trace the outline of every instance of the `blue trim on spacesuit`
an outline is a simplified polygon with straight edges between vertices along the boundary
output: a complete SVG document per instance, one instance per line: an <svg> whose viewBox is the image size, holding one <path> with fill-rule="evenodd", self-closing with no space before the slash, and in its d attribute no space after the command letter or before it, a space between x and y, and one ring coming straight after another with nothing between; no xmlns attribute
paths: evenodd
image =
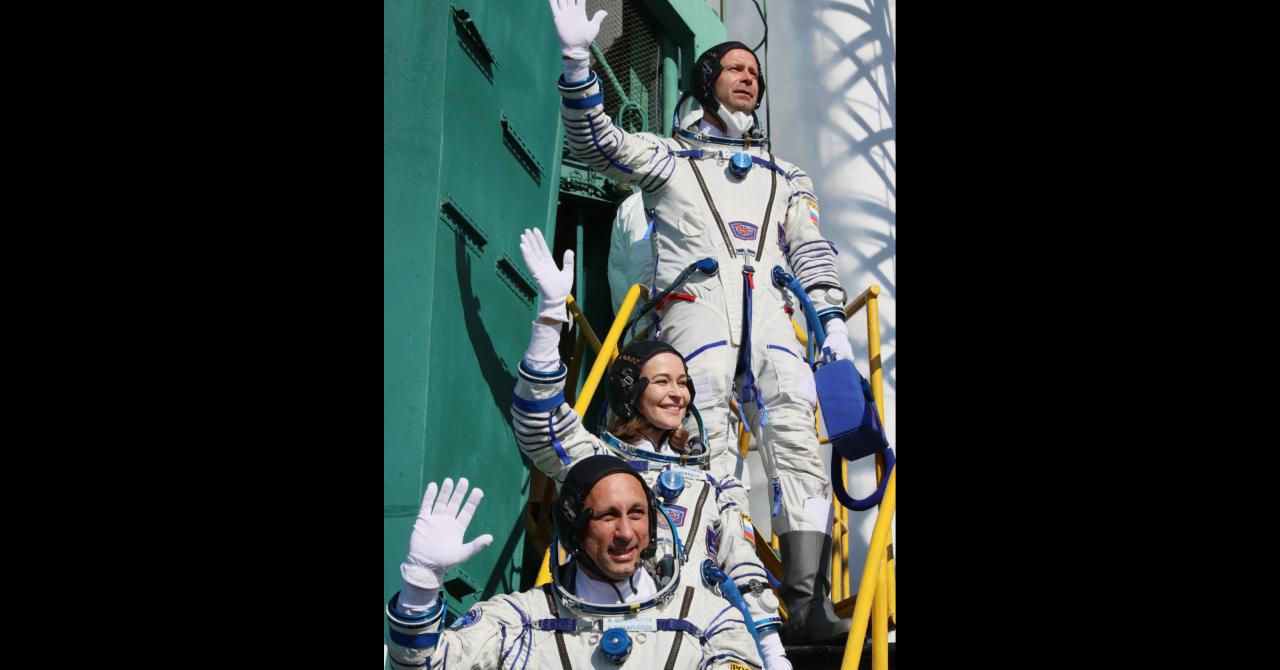
<svg viewBox="0 0 1280 670"><path fill-rule="evenodd" d="M602 91L582 98L562 98L562 104L566 107L578 110L589 109L598 105L602 105L604 101L604 95Z"/></svg>
<svg viewBox="0 0 1280 670"><path fill-rule="evenodd" d="M567 367L562 361L556 371L540 371L527 367L523 358L518 365L518 370L521 377L534 384L549 384L561 381L567 377Z"/></svg>
<svg viewBox="0 0 1280 670"><path fill-rule="evenodd" d="M391 641L402 647L416 649L425 649L435 647L438 641L439 633L434 632L417 635L408 635L400 633L392 629L388 629L388 636Z"/></svg>
<svg viewBox="0 0 1280 670"><path fill-rule="evenodd" d="M606 153L603 147L601 146L595 125L595 119L600 117L598 116L594 117L588 116L584 118L587 122L592 142L598 154L606 159L609 164L626 174L633 174L635 170L614 160L614 155Z"/></svg>
<svg viewBox="0 0 1280 670"><path fill-rule="evenodd" d="M565 82L563 73L559 76L557 84L561 91L570 92L574 92L582 90L589 87L592 83L598 80L598 75L593 71L589 71L589 76L584 80L580 82L572 82L574 83Z"/></svg>
<svg viewBox="0 0 1280 670"><path fill-rule="evenodd" d="M791 355L799 360L799 356L786 347L778 345L770 344L766 346L767 348L781 351Z"/></svg>
<svg viewBox="0 0 1280 670"><path fill-rule="evenodd" d="M518 409L526 413L534 413L549 412L564 404L564 400L563 389L551 397L541 400L527 400L513 393L512 400L514 406Z"/></svg>
<svg viewBox="0 0 1280 670"><path fill-rule="evenodd" d="M704 351L708 349L729 344L727 340L722 340L710 343L702 346L694 350L692 353L685 357L686 364L695 357Z"/></svg>

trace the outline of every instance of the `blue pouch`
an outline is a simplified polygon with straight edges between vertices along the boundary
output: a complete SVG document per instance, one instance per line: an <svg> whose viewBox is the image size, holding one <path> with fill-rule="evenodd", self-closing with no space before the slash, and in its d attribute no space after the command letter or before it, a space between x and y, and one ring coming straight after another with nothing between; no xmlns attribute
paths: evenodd
<svg viewBox="0 0 1280 670"><path fill-rule="evenodd" d="M869 384L850 360L839 360L832 362L820 363L814 373L816 390L826 431L832 447L831 468L831 480L834 494L843 505L856 511L863 511L880 504L888 479L888 472L894 467L894 457L877 410ZM864 499L853 499L843 485L844 460L855 461L882 451L885 456L884 474L876 491Z"/></svg>
<svg viewBox="0 0 1280 670"><path fill-rule="evenodd" d="M861 376L851 360L839 360L821 366L814 373L815 383L827 434L834 449L847 460L854 461L873 454L889 445L867 380Z"/></svg>

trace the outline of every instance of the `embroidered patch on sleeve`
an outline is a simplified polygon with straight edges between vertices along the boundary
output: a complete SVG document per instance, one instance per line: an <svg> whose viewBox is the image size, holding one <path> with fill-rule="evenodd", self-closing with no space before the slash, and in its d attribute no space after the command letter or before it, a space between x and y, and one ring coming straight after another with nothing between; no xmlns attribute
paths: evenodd
<svg viewBox="0 0 1280 670"><path fill-rule="evenodd" d="M450 630L457 630L471 626L481 619L483 615L483 610L477 606L472 608L450 626Z"/></svg>
<svg viewBox="0 0 1280 670"><path fill-rule="evenodd" d="M743 514L742 518L743 536L750 542L754 544L755 540L755 536L753 526L749 516Z"/></svg>
<svg viewBox="0 0 1280 670"><path fill-rule="evenodd" d="M819 226L819 207L816 201L808 198L804 199L808 209L808 216L810 220L815 226Z"/></svg>

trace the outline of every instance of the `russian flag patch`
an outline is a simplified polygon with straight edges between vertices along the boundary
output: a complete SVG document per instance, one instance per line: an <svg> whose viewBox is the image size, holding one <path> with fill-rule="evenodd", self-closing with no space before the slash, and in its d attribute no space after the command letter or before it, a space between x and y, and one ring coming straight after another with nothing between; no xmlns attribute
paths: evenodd
<svg viewBox="0 0 1280 670"><path fill-rule="evenodd" d="M815 226L819 226L819 209L816 201L806 198L805 200L808 207L808 215L810 220Z"/></svg>
<svg viewBox="0 0 1280 670"><path fill-rule="evenodd" d="M755 543L755 536L751 520L747 515L743 515L742 520L743 530L743 534L746 539L753 544Z"/></svg>

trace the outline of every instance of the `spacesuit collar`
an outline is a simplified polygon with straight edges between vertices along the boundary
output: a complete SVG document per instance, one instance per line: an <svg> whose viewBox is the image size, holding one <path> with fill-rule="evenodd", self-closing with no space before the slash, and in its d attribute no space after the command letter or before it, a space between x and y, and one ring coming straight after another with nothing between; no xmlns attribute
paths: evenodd
<svg viewBox="0 0 1280 670"><path fill-rule="evenodd" d="M576 571L574 586L574 592L581 599L588 602L603 603L615 602L620 593L624 603L640 601L656 594L657 588L651 576L643 569L637 568L631 579L617 581L612 583L596 579L587 571L579 567Z"/></svg>
<svg viewBox="0 0 1280 670"><path fill-rule="evenodd" d="M715 138L726 138L726 135L717 127L707 121L705 117L699 120L697 130L700 133Z"/></svg>
<svg viewBox="0 0 1280 670"><path fill-rule="evenodd" d="M621 440L607 431L602 431L601 436L602 440L614 454L625 461L638 471L653 469L662 469L667 464L675 464L695 466L701 466L709 462L710 455L708 450L704 450L699 454L691 455L672 453L659 453L654 451L651 444L646 440L642 440L640 444L630 444ZM665 439L662 446L668 446ZM655 463L657 467L650 466Z"/></svg>
<svg viewBox="0 0 1280 670"><path fill-rule="evenodd" d="M637 598L624 603L617 603L618 597L609 584L595 580L583 571L578 569L576 561L550 569L556 598L561 606L580 614L615 615L634 613L661 606L670 601L678 589L683 561L672 548L671 553L657 560L653 565L659 577L656 581L643 561L637 569L636 584ZM554 536L550 548L552 557L558 555L559 545L558 538ZM595 581L601 592L597 594L594 586L583 586L586 580ZM641 579L648 579L648 586L642 585ZM659 588L657 581L666 580ZM629 584L624 594L631 593Z"/></svg>
<svg viewBox="0 0 1280 670"><path fill-rule="evenodd" d="M700 147L717 147L734 148L741 151L744 147L769 149L769 140L767 134L762 134L758 137L751 137L748 143L745 138L732 139L725 137L724 133L703 118L695 124L691 124L686 128L676 128L673 133L675 136Z"/></svg>

